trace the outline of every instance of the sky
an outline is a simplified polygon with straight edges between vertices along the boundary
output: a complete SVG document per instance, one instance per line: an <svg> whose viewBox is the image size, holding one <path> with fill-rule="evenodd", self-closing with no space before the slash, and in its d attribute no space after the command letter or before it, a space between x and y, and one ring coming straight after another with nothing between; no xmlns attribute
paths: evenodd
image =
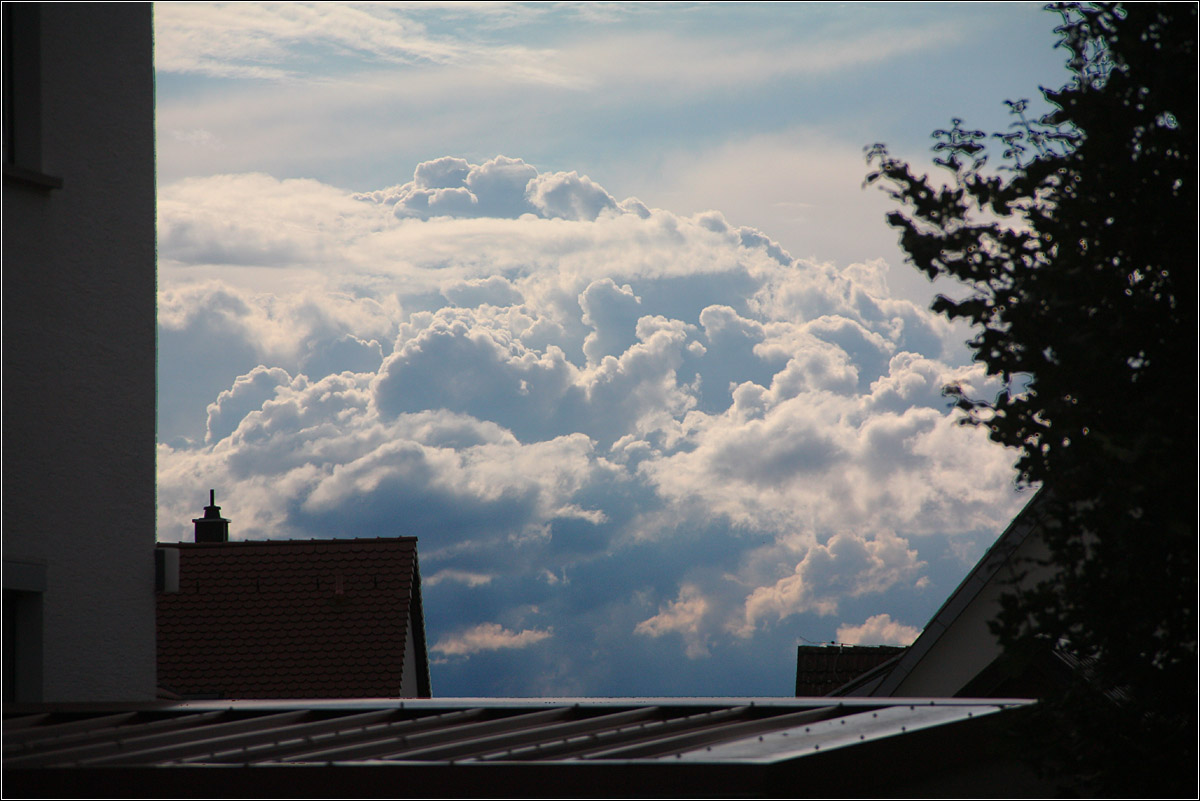
<svg viewBox="0 0 1200 801"><path fill-rule="evenodd" d="M961 424L940 389L953 382L989 398L997 390L963 345L971 331L927 311L936 288L906 263L884 218L892 201L864 183L864 148L876 142L927 170L931 131L960 116L968 126L999 132L1009 124L1004 99L1030 98L1043 111L1038 88L1066 83L1065 51L1054 48L1057 17L1034 4L310 4L157 4L155 8L159 267L158 539L186 541L212 487L237 539L416 535L435 696L790 695L798 643L908 644L1030 495L1014 487L1013 455Z"/></svg>

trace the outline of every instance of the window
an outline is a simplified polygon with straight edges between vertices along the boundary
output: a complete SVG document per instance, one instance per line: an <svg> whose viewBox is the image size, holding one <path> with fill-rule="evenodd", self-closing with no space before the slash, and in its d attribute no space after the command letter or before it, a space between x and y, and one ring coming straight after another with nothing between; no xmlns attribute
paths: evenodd
<svg viewBox="0 0 1200 801"><path fill-rule="evenodd" d="M42 170L41 50L40 9L37 3L8 3L3 6L4 81L3 92L3 148L5 180L45 189L62 188L62 178L45 174Z"/></svg>
<svg viewBox="0 0 1200 801"><path fill-rule="evenodd" d="M42 700L43 662L43 596L46 586L46 565L5 559L3 567L3 702L38 702Z"/></svg>

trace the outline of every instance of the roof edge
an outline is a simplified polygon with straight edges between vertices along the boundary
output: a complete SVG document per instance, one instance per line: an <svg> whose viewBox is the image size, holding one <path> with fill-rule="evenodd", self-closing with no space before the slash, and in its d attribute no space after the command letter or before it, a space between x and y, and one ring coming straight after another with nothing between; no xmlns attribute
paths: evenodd
<svg viewBox="0 0 1200 801"><path fill-rule="evenodd" d="M1042 486L1012 520L998 539L985 553L932 617L917 638L871 692L872 697L889 696L911 672L1001 568L1010 561L1018 549L1038 526L1045 515L1046 488Z"/></svg>
<svg viewBox="0 0 1200 801"><path fill-rule="evenodd" d="M415 543L419 540L417 536L398 536L389 537L356 537L296 539L232 540L221 542L189 542L185 541L173 542L155 542L156 547L175 547L192 549L238 547L249 546L287 546L320 544L325 545L375 543L408 542Z"/></svg>

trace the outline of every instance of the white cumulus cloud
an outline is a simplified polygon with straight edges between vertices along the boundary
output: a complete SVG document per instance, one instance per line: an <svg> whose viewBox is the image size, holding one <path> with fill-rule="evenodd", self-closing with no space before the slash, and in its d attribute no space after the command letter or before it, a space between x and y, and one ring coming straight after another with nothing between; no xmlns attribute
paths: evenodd
<svg viewBox="0 0 1200 801"><path fill-rule="evenodd" d="M845 532L836 535L825 545L815 544L789 575L768 586L759 587L746 598L744 623L737 631L747 637L764 617L780 620L786 617L808 611L823 615L835 614L841 601L866 594L883 592L902 580L914 579L925 564L918 560L916 551L909 549L907 541L884 530L869 541Z"/></svg>
<svg viewBox="0 0 1200 801"><path fill-rule="evenodd" d="M493 579L491 575L451 569L439 571L439 572L423 580L424 585L432 587L444 581L458 582L470 587L474 587L486 585Z"/></svg>
<svg viewBox="0 0 1200 801"><path fill-rule="evenodd" d="M910 645L921 633L920 629L892 620L890 614L882 613L870 617L863 623L859 625L844 624L838 627L836 638L838 642L854 645Z"/></svg>
<svg viewBox="0 0 1200 801"><path fill-rule="evenodd" d="M682 634L687 644L686 653L688 657L693 658L709 655L709 650L701 632L701 621L709 610L709 604L697 586L689 584L681 586L678 598L663 606L657 614L636 624L635 633L653 637L659 637L670 632L677 632Z"/></svg>
<svg viewBox="0 0 1200 801"><path fill-rule="evenodd" d="M411 180L356 195L316 181L280 181L262 174L193 178L160 186L159 538L185 540L210 487L216 488L234 538L417 536L424 574L426 627L441 656L441 692L614 692L661 674L649 666L729 665L765 693L765 654L794 639L789 626L832 640L831 615L867 615L864 605L886 603L892 615L919 618L958 581L964 554L977 553L1017 508L1009 457L979 431L958 426L940 391L947 382L994 390L979 368L949 360L953 331L929 312L890 294L881 262L841 265L794 258L766 233L733 225L715 210L685 216L613 196L578 172L540 172L520 159L500 156L477 163L450 155L415 165ZM500 680L486 664L500 652L522 665Z"/></svg>
<svg viewBox="0 0 1200 801"><path fill-rule="evenodd" d="M433 652L449 656L464 656L484 651L524 648L551 637L552 632L548 630L526 629L517 632L506 629L497 623L482 623L458 633L441 638L430 648Z"/></svg>

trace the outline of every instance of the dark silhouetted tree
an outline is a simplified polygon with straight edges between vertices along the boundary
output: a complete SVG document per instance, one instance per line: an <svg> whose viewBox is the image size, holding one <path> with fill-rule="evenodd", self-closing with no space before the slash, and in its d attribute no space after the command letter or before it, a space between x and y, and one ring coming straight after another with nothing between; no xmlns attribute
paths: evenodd
<svg viewBox="0 0 1200 801"><path fill-rule="evenodd" d="M1197 625L1196 428L1197 113L1196 4L1050 5L1062 16L1060 45L1069 50L1073 82L1058 90L1041 90L1056 111L1039 120L1027 119L1025 102L1010 102L1015 125L992 141L1002 153L996 172L984 169L989 138L955 120L950 129L935 132L935 162L950 173L944 186L917 175L878 144L868 150L869 182L882 186L902 207L887 216L911 262L932 278L950 276L968 287L956 300L939 295L932 309L977 326L969 348L1005 388L995 399L978 399L948 387L967 424L985 426L994 441L1017 450L1019 482L1043 485L1050 514L1046 538L1057 578L1009 594L994 628L1010 655L1055 647L1080 661L1075 682L1039 706L1040 751L1082 791L1106 795L1196 794Z"/></svg>

